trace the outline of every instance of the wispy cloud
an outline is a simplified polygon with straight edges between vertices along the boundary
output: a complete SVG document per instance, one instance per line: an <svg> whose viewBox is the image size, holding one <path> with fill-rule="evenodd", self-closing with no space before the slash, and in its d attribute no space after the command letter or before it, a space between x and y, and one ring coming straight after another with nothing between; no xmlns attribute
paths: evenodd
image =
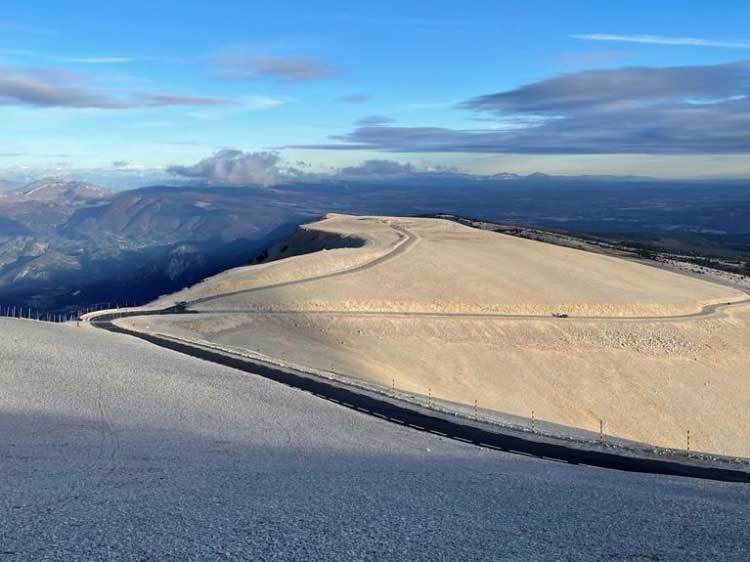
<svg viewBox="0 0 750 562"><path fill-rule="evenodd" d="M371 100L372 96L368 94L364 93L355 93L338 97L337 101L341 102L346 103L356 104L365 103Z"/></svg>
<svg viewBox="0 0 750 562"><path fill-rule="evenodd" d="M290 97L285 97L271 96L255 94L243 96L237 106L240 110L251 111L257 111L271 109L278 107L293 101Z"/></svg>
<svg viewBox="0 0 750 562"><path fill-rule="evenodd" d="M284 97L278 97L256 94L249 94L233 100L232 104L226 104L222 106L206 108L192 111L188 115L194 118L209 121L214 121L221 120L239 113L247 112L264 111L279 107L293 101L292 98Z"/></svg>
<svg viewBox="0 0 750 562"><path fill-rule="evenodd" d="M54 107L67 108L120 109L177 106L212 106L229 104L228 100L215 97L173 93L134 92L122 97L99 91L88 86L84 77L66 70L52 67L20 67L0 66L0 105L12 105L50 108Z"/></svg>
<svg viewBox="0 0 750 562"><path fill-rule="evenodd" d="M129 64L137 61L137 59L130 57L108 56L100 56L96 57L70 57L57 59L63 62L82 64Z"/></svg>
<svg viewBox="0 0 750 562"><path fill-rule="evenodd" d="M355 123L356 126L371 126L386 125L394 122L394 119L386 116L378 115L371 115L358 119Z"/></svg>
<svg viewBox="0 0 750 562"><path fill-rule="evenodd" d="M577 34L570 36L576 39L596 41L636 43L658 45L690 46L724 48L745 49L750 49L750 40L722 39L715 39L653 35L646 34L626 35L598 33L590 34Z"/></svg>
<svg viewBox="0 0 750 562"><path fill-rule="evenodd" d="M98 65L118 65L140 63L151 63L180 65L193 64L202 64L206 62L206 57L189 56L181 57L147 56L130 56L105 54L83 55L62 55L28 49L7 47L0 47L0 56L13 57L33 58L53 64Z"/></svg>
<svg viewBox="0 0 750 562"><path fill-rule="evenodd" d="M73 157L69 154L61 153L40 153L32 154L24 152L8 152L6 153L0 153L0 157L23 157L46 158L54 158L67 159Z"/></svg>
<svg viewBox="0 0 750 562"><path fill-rule="evenodd" d="M240 50L233 52L228 52L213 59L213 63L219 67L227 77L240 80L252 80L269 79L293 82L309 82L335 78L339 72L328 62L318 58L306 56L286 56L248 53Z"/></svg>
<svg viewBox="0 0 750 562"><path fill-rule="evenodd" d="M66 56L46 57L50 60L56 62L89 65L110 65L140 63L181 64L193 64L205 62L202 57L167 57L145 56L98 55L91 55L89 56Z"/></svg>
<svg viewBox="0 0 750 562"><path fill-rule="evenodd" d="M134 107L155 107L178 106L220 106L231 105L233 102L227 99L210 96L204 96L184 94L162 93L134 93L119 102L124 104L123 108Z"/></svg>

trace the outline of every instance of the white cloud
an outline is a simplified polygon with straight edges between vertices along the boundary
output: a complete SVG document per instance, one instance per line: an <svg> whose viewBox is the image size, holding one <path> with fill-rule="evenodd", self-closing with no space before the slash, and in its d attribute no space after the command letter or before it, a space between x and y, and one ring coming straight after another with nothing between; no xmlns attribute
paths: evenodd
<svg viewBox="0 0 750 562"><path fill-rule="evenodd" d="M570 36L577 39L597 41L620 42L634 43L658 45L693 46L723 48L750 49L750 40L723 40L688 37L680 37L653 35L646 34L626 35L596 33L591 34L577 34Z"/></svg>
<svg viewBox="0 0 750 562"><path fill-rule="evenodd" d="M188 116L199 120L214 121L223 119L239 113L270 110L281 106L293 101L292 98L284 97L276 97L257 94L248 94L238 98L230 105L199 110L189 112Z"/></svg>
<svg viewBox="0 0 750 562"><path fill-rule="evenodd" d="M171 166L166 170L172 174L188 178L201 179L212 183L236 185L258 185L266 187L274 185L284 180L285 172L280 166L280 158L277 153L268 151L248 152L231 149L224 149L207 158L206 158L191 166Z"/></svg>
<svg viewBox="0 0 750 562"><path fill-rule="evenodd" d="M249 94L240 98L239 104L239 108L249 111L265 110L275 108L288 103L292 99L285 97L276 97L254 94Z"/></svg>

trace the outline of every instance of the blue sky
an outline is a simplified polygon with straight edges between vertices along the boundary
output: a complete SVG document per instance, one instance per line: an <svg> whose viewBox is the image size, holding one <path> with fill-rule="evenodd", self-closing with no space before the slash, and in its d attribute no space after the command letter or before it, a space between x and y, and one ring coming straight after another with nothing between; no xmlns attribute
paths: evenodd
<svg viewBox="0 0 750 562"><path fill-rule="evenodd" d="M396 2L358 3L326 1L287 2L169 1L153 2L9 1L0 10L0 170L39 172L94 169L129 175L176 166L182 170L223 150L231 162L257 166L256 151L276 151L278 157L259 164L327 174L369 160L394 160L418 169L450 167L467 172L629 173L667 176L748 175L750 109L744 98L749 85L750 34L746 29L750 8L746 2L648 2L606 3L592 1Z"/></svg>

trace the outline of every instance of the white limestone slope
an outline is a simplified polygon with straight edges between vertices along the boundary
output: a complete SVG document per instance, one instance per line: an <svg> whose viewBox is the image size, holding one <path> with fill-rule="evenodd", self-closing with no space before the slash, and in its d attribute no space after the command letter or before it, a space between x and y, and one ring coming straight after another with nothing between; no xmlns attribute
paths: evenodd
<svg viewBox="0 0 750 562"><path fill-rule="evenodd" d="M457 561L650 559L682 561L687 551L698 560L745 561L749 538L747 520L750 488L742 485L640 475L556 463L491 451L425 434L356 412L265 379L167 351L136 339L90 328L0 318L0 550L3 561L101 561L308 560ZM686 514L690 515L690 533L684 532Z"/></svg>
<svg viewBox="0 0 750 562"><path fill-rule="evenodd" d="M367 240L362 248L334 249L228 272L170 298L196 300L191 308L205 314L128 321L128 325L248 349L300 366L336 372L422 394L526 417L534 410L537 418L598 431L600 419L612 435L674 447L684 447L689 429L696 449L748 457L750 426L750 307L742 303L748 296L736 289L625 260L473 229L444 220L334 215L305 227L309 234L332 233ZM567 313L569 318L553 318L552 313Z"/></svg>

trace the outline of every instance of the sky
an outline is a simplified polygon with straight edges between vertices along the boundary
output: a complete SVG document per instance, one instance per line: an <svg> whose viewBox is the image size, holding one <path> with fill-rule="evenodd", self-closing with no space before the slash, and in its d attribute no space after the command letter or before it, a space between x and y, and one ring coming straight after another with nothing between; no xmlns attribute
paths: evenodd
<svg viewBox="0 0 750 562"><path fill-rule="evenodd" d="M109 1L5 0L0 15L0 175L49 175L94 170L115 181L141 181L158 176L271 184L286 178L320 174L384 175L411 172L603 174L630 174L669 177L750 176L750 32L746 29L750 8L745 0L712 3L700 1L497 1L365 2L321 1Z"/></svg>

